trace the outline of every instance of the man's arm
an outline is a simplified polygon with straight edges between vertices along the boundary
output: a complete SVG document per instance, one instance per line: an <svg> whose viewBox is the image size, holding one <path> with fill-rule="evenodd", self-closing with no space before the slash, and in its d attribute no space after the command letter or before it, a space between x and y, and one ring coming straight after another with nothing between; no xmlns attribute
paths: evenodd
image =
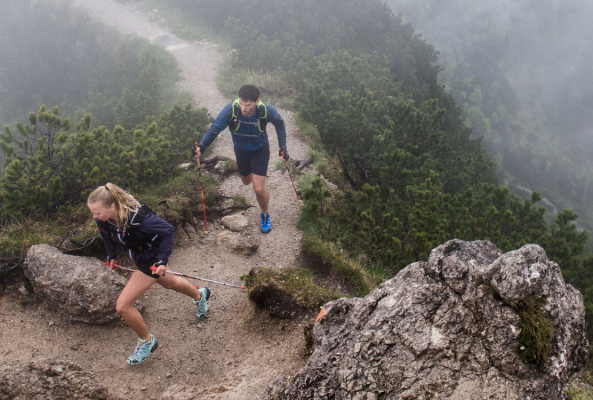
<svg viewBox="0 0 593 400"><path fill-rule="evenodd" d="M268 117L268 121L272 123L275 127L278 139L279 149L286 149L286 134L285 125L284 121L276 109L276 108L270 105L266 105Z"/></svg>
<svg viewBox="0 0 593 400"><path fill-rule="evenodd" d="M199 149L202 154L206 149L224 129L228 128L232 115L232 104L228 104L228 105L224 107L200 141L198 145Z"/></svg>

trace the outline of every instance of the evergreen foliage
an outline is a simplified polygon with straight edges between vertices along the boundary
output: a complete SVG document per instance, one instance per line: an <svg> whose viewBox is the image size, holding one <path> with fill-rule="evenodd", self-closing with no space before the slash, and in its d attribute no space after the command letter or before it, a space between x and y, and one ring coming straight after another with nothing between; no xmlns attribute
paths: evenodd
<svg viewBox="0 0 593 400"><path fill-rule="evenodd" d="M59 108L55 106L50 113L43 105L37 113L29 113L29 125L16 124L17 132L13 132L7 125L0 137L0 145L5 155L5 174L0 180L0 216L5 220L11 215L15 216L39 213L44 215L84 201L90 192L102 182L109 181L133 190L162 182L180 159L188 159L192 144L202 136L210 120L204 109L195 110L189 105L184 108L177 106L157 121L138 126L133 130L126 130L118 125L112 132L103 126L91 129L91 118L88 114L76 125L75 132L70 132L70 119L61 120Z"/></svg>

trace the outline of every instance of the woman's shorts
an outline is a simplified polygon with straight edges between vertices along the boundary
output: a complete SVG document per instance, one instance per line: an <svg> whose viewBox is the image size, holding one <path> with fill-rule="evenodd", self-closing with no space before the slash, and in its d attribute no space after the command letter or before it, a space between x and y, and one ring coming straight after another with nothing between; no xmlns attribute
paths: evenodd
<svg viewBox="0 0 593 400"><path fill-rule="evenodd" d="M270 157L270 150L269 143L253 151L245 152L235 150L236 160L240 175L245 177L252 173L261 176L267 176L268 165Z"/></svg>
<svg viewBox="0 0 593 400"><path fill-rule="evenodd" d="M153 266L156 261L156 257L152 258L144 261L140 261L137 265L138 270L152 278L159 279L160 275L153 274L153 271L149 267Z"/></svg>

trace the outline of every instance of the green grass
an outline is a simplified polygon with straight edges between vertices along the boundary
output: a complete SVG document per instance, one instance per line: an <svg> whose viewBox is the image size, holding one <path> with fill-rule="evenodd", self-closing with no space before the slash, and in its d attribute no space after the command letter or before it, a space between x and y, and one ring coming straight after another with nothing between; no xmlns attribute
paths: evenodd
<svg viewBox="0 0 593 400"><path fill-rule="evenodd" d="M247 202L246 198L244 196L240 195L235 195L233 198L233 203L234 201L235 205L240 206L245 205Z"/></svg>
<svg viewBox="0 0 593 400"><path fill-rule="evenodd" d="M586 367L577 374L571 381L569 390L566 393L568 399L573 400L593 400L593 366L591 365L593 360L590 359Z"/></svg>
<svg viewBox="0 0 593 400"><path fill-rule="evenodd" d="M332 271L337 272L346 278L351 283L355 290L355 295L359 297L365 296L381 284L386 278L384 271L380 268L367 269L359 262L352 259L341 249L335 244L324 241L316 234L308 232L304 234L303 244L303 248L306 253L316 259L319 263L330 267Z"/></svg>
<svg viewBox="0 0 593 400"><path fill-rule="evenodd" d="M543 369L548 360L553 348L554 332L554 328L553 321L546 315L542 309L548 300L544 297L534 298L533 296L516 301L504 301L518 312L521 318L521 332L518 339L519 345L519 349L518 353L523 362L537 365L538 369Z"/></svg>
<svg viewBox="0 0 593 400"><path fill-rule="evenodd" d="M48 243L55 243L68 232L69 228L63 216L59 216L44 218L26 218L20 221L16 221L10 222L3 226L0 226L0 258L7 258L21 255L27 249L33 245Z"/></svg>
<svg viewBox="0 0 593 400"><path fill-rule="evenodd" d="M571 383L570 388L566 393L568 399L573 400L593 400L593 389L590 387L584 387L580 385L575 383Z"/></svg>
<svg viewBox="0 0 593 400"><path fill-rule="evenodd" d="M274 170L281 170L285 168L285 165L283 161L279 160L277 160L274 165Z"/></svg>
<svg viewBox="0 0 593 400"><path fill-rule="evenodd" d="M248 293L254 293L264 285L275 284L282 292L287 294L291 297L295 304L304 309L316 309L320 306L332 300L339 298L339 294L328 290L321 287L314 282L313 274L310 270L303 268L283 268L279 270L266 268L254 268L250 274L244 275L241 278L245 283Z"/></svg>

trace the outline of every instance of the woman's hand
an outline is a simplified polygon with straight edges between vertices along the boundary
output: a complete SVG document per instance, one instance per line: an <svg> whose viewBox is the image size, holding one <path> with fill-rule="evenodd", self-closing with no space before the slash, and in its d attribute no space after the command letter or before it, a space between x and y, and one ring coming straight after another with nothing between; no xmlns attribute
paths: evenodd
<svg viewBox="0 0 593 400"><path fill-rule="evenodd" d="M116 266L114 266L118 264L117 263L115 259L111 259L109 262L109 267L110 271L115 271Z"/></svg>
<svg viewBox="0 0 593 400"><path fill-rule="evenodd" d="M161 265L157 267L156 266L156 270L153 270L153 274L160 275L160 276L164 276L166 273L167 266L165 265Z"/></svg>

